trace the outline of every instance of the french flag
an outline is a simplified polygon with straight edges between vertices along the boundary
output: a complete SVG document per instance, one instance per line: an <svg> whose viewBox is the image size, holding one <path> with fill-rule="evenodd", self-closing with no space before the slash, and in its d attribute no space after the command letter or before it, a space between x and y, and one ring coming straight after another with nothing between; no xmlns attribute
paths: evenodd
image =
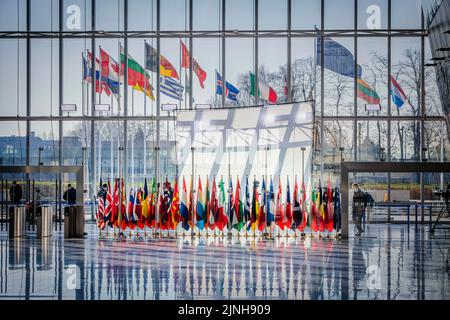
<svg viewBox="0 0 450 320"><path fill-rule="evenodd" d="M392 75L391 78L391 95L393 103L399 108L402 107L407 99L406 95L398 83Z"/></svg>

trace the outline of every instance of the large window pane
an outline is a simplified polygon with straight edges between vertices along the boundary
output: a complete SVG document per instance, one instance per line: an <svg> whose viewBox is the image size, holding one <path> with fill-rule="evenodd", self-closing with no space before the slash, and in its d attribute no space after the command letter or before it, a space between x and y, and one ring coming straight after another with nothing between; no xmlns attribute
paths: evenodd
<svg viewBox="0 0 450 320"><path fill-rule="evenodd" d="M391 110L393 116L404 115L420 116L421 90L421 51L420 38L392 38L391 69L392 75L395 79L406 95L407 100L401 107L397 107L393 102Z"/></svg>
<svg viewBox="0 0 450 320"><path fill-rule="evenodd" d="M354 79L351 77L345 76L325 68L324 77L324 115L333 115L344 116L353 115L354 103ZM337 38L333 40L338 42L343 46L353 53L353 38Z"/></svg>
<svg viewBox="0 0 450 320"><path fill-rule="evenodd" d="M63 31L87 31L91 30L91 20L92 16L91 12L92 6L92 0L64 0L63 3L64 7L63 10Z"/></svg>
<svg viewBox="0 0 450 320"><path fill-rule="evenodd" d="M321 0L292 0L291 9L291 24L292 30L298 30L303 29L312 30L316 28L320 28L321 24Z"/></svg>
<svg viewBox="0 0 450 320"><path fill-rule="evenodd" d="M6 0L2 0L0 3L0 30L5 31L19 31L26 30L26 0L18 0L14 1Z"/></svg>
<svg viewBox="0 0 450 320"><path fill-rule="evenodd" d="M20 115L26 115L26 41L21 39L20 40L2 39L0 42L0 61L8 61L8 63L2 63L2 71L0 74L0 103L1 115L7 116Z"/></svg>
<svg viewBox="0 0 450 320"><path fill-rule="evenodd" d="M391 10L392 14L391 27L394 29L421 29L421 1L399 0L391 0Z"/></svg>
<svg viewBox="0 0 450 320"><path fill-rule="evenodd" d="M354 29L354 0L342 0L338 1L332 0L324 0L324 12L325 16L324 19L325 29Z"/></svg>
<svg viewBox="0 0 450 320"><path fill-rule="evenodd" d="M394 161L407 161L405 160L419 161L420 157L420 121L393 121L391 125L391 160Z"/></svg>
<svg viewBox="0 0 450 320"><path fill-rule="evenodd" d="M316 64L314 60L315 54L315 38L293 38L291 44L291 59L292 63L291 68L291 84L293 101L304 101L314 97L319 98L320 94L320 88L316 86L320 83L320 69Z"/></svg>
<svg viewBox="0 0 450 320"><path fill-rule="evenodd" d="M225 57L226 61L226 79L240 90L238 97L239 105L242 106L255 105L254 97L250 95L250 88L249 71L254 72L254 42L252 38L228 38L226 41L226 53ZM227 104L235 104L227 99Z"/></svg>
<svg viewBox="0 0 450 320"><path fill-rule="evenodd" d="M226 0L225 4L226 6L225 10L226 18L226 22L225 20L227 30L250 30L254 29L254 0Z"/></svg>
<svg viewBox="0 0 450 320"><path fill-rule="evenodd" d="M189 30L189 10L188 1L182 0L165 0L160 2L160 17L161 21L160 30Z"/></svg>
<svg viewBox="0 0 450 320"><path fill-rule="evenodd" d="M38 165L39 161L44 165L59 165L59 125L57 121L35 121L31 122L30 147L30 165Z"/></svg>
<svg viewBox="0 0 450 320"><path fill-rule="evenodd" d="M275 90L277 97L277 102L284 102L287 100L286 91L286 78L287 74L286 70L287 54L287 43L286 39L280 38L261 38L258 43L259 45L258 51L259 55L258 58L259 66L258 75L259 81ZM268 103L267 98L266 100L261 92L260 94L260 104Z"/></svg>
<svg viewBox="0 0 450 320"><path fill-rule="evenodd" d="M95 0L96 10L96 15L95 20L96 26L96 30L113 31L119 31L124 29L124 0Z"/></svg>
<svg viewBox="0 0 450 320"><path fill-rule="evenodd" d="M358 148L357 151L357 155L358 161L375 161L386 160L387 144L387 122L383 121L375 121L370 120L366 121L361 121L357 123L357 144Z"/></svg>
<svg viewBox="0 0 450 320"><path fill-rule="evenodd" d="M128 31L143 31L156 30L156 0L128 0Z"/></svg>
<svg viewBox="0 0 450 320"><path fill-rule="evenodd" d="M388 115L388 109L387 74L388 70L387 65L387 39L371 37L372 38L358 38L358 63L362 68L362 74L361 79L370 87L364 88L358 85L358 102L357 114L374 116L381 115ZM378 104L380 105L379 111L371 111L366 108L370 104ZM379 100L379 103L376 100Z"/></svg>
<svg viewBox="0 0 450 320"><path fill-rule="evenodd" d="M0 128L0 166L9 165L25 165L26 159L26 123L21 121L15 122L2 122Z"/></svg>
<svg viewBox="0 0 450 320"><path fill-rule="evenodd" d="M193 0L193 30L220 30L222 25L222 5L221 0Z"/></svg>
<svg viewBox="0 0 450 320"><path fill-rule="evenodd" d="M31 23L31 31L58 31L59 27L59 0L41 0L39 1L30 1Z"/></svg>
<svg viewBox="0 0 450 320"><path fill-rule="evenodd" d="M287 29L287 0L258 0L258 30L283 30Z"/></svg>
<svg viewBox="0 0 450 320"><path fill-rule="evenodd" d="M59 105L59 60L58 39L35 39L31 41L31 77L30 81L31 91L31 115L36 116L42 116L59 115L60 106Z"/></svg>

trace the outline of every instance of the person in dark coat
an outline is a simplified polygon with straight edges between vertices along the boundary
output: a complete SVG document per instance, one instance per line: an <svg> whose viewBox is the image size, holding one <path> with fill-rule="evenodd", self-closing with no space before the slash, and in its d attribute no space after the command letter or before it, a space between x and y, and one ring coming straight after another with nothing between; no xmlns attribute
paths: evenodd
<svg viewBox="0 0 450 320"><path fill-rule="evenodd" d="M13 181L12 185L9 192L10 198L13 204L16 205L20 205L23 195L22 187L16 182L18 181Z"/></svg>
<svg viewBox="0 0 450 320"><path fill-rule="evenodd" d="M63 198L68 204L69 205L75 205L76 203L76 189L70 184L68 184L68 188L65 192L63 196Z"/></svg>

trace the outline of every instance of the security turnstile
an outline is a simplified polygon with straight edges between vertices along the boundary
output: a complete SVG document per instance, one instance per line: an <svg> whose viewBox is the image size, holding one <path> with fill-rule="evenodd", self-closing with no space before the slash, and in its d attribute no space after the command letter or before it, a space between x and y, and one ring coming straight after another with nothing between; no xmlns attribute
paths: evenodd
<svg viewBox="0 0 450 320"><path fill-rule="evenodd" d="M82 238L84 235L84 212L82 206L68 206L64 208L64 238Z"/></svg>
<svg viewBox="0 0 450 320"><path fill-rule="evenodd" d="M21 237L25 236L25 232L26 214L25 208L22 206L12 206L10 207L9 228L9 236L10 238Z"/></svg>
<svg viewBox="0 0 450 320"><path fill-rule="evenodd" d="M47 206L43 206L38 212L36 217L37 223L37 237L40 238L52 236L52 223L53 219L54 207Z"/></svg>

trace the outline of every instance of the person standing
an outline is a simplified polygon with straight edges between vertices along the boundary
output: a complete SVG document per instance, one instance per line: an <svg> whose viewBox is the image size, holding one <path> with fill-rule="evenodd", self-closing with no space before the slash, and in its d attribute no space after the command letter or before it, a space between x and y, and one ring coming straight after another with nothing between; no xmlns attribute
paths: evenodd
<svg viewBox="0 0 450 320"><path fill-rule="evenodd" d="M365 196L361 189L359 188L358 184L354 183L352 186L353 192L353 200L352 207L353 221L357 229L356 236L360 236L362 232L364 232L363 228L362 227L362 219L365 207Z"/></svg>
<svg viewBox="0 0 450 320"><path fill-rule="evenodd" d="M23 195L22 187L16 182L18 181L13 181L12 185L9 192L10 198L10 199L14 205L20 205Z"/></svg>

